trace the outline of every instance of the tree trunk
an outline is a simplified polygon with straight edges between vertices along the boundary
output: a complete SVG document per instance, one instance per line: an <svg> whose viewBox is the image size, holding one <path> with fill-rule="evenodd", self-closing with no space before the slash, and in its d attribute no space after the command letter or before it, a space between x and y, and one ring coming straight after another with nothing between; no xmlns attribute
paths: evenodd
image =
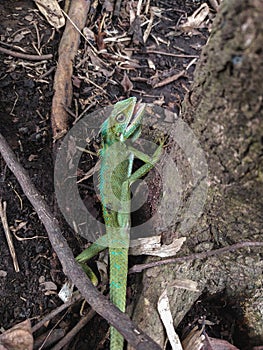
<svg viewBox="0 0 263 350"><path fill-rule="evenodd" d="M205 152L209 171L209 188L204 213L187 235L187 242L178 255L183 256L190 253L209 250L227 246L241 241L260 241L262 234L263 212L262 208L263 188L262 158L263 128L263 71L262 67L263 57L263 8L261 0L234 0L223 2L214 25L214 29L207 45L204 49L195 73L194 83L184 102L182 116L190 125ZM165 287L167 288L175 326L177 326L199 296L205 291L211 294L224 292L226 297L232 298L243 310L244 319L248 325L251 344L260 344L263 340L263 310L262 261L260 261L260 248L244 248L230 253L201 260L155 267L145 271L143 278L143 287L133 314L134 321L163 347L165 336L157 310L157 301ZM171 287L174 279L190 279L198 282L199 292L192 292ZM171 230L179 230L175 224Z"/></svg>

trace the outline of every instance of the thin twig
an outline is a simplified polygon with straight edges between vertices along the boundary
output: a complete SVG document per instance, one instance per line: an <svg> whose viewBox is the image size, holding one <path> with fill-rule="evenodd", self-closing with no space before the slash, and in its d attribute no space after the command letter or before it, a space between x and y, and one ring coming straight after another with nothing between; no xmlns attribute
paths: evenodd
<svg viewBox="0 0 263 350"><path fill-rule="evenodd" d="M107 320L135 349L154 350L161 350L160 346L149 337L131 321L127 314L123 313L98 291L87 277L80 265L76 262L72 252L61 232L58 221L54 216L49 207L30 179L26 171L18 161L2 134L0 132L0 151L2 156L10 170L14 173L24 193L33 206L37 214L47 231L51 244L61 263L64 272L75 285L83 296L95 311Z"/></svg>
<svg viewBox="0 0 263 350"><path fill-rule="evenodd" d="M68 312L69 311L66 311L55 324L52 328L48 333L42 343L39 347L39 348L37 349L42 350L49 340L51 340L52 336L52 334L61 321L64 319Z"/></svg>
<svg viewBox="0 0 263 350"><path fill-rule="evenodd" d="M37 80L39 81L39 80L44 78L51 74L56 68L57 67L53 66L51 68L41 75L39 76Z"/></svg>
<svg viewBox="0 0 263 350"><path fill-rule="evenodd" d="M16 255L15 249L13 244L12 235L11 235L7 219L6 212L6 204L5 200L2 204L2 200L0 198L0 215L3 227L7 241L10 253L12 258L15 271L18 272L20 271L19 266Z"/></svg>
<svg viewBox="0 0 263 350"><path fill-rule="evenodd" d="M166 52L155 50L154 50L148 49L150 50L146 50L146 53L150 54L151 53L163 55L168 56L182 58L199 58L199 56L197 55L180 54L177 54Z"/></svg>
<svg viewBox="0 0 263 350"><path fill-rule="evenodd" d="M40 50L41 46L40 40L40 36L38 28L36 22L33 22L34 27L35 27L37 39L37 47L38 51Z"/></svg>
<svg viewBox="0 0 263 350"><path fill-rule="evenodd" d="M221 248L207 252L197 253L182 257L168 259L142 264L135 265L129 270L129 274L133 273L137 273L142 271L146 269L152 268L158 266L169 264L184 262L198 259L202 259L207 258L213 256L221 255L238 249L249 247L256 247L263 246L263 242L259 242L257 241L253 242L249 241L250 242L242 242L234 244L233 245Z"/></svg>
<svg viewBox="0 0 263 350"><path fill-rule="evenodd" d="M83 182L83 181L88 179L92 176L98 171L99 171L101 163L100 160L98 160L94 167L89 170L81 179L76 182L79 183Z"/></svg>
<svg viewBox="0 0 263 350"><path fill-rule="evenodd" d="M170 83L175 81L179 79L181 77L186 75L186 73L184 69L183 71L182 71L167 78L159 82L154 85L153 84L153 88L157 88L170 84Z"/></svg>
<svg viewBox="0 0 263 350"><path fill-rule="evenodd" d="M40 55L33 55L21 53L0 47L0 52L4 53L11 56L18 58L27 59L25 60L39 61L52 59L53 55L52 54Z"/></svg>
<svg viewBox="0 0 263 350"><path fill-rule="evenodd" d="M78 293L74 295L70 301L66 302L60 306L53 310L40 321L34 326L32 328L32 333L36 332L37 330L41 328L44 324L52 319L61 312L72 305L78 301L82 299L82 296Z"/></svg>
<svg viewBox="0 0 263 350"><path fill-rule="evenodd" d="M153 25L154 17L154 12L152 9L150 13L150 18L146 29L143 36L143 41L145 44L149 36Z"/></svg>
<svg viewBox="0 0 263 350"><path fill-rule="evenodd" d="M160 51L158 50L148 49L145 51L139 50L141 49L132 48L128 48L125 50L130 51L135 51L137 53L150 54L152 53L167 56L182 58L199 58L199 56L197 55L179 54L172 53Z"/></svg>
<svg viewBox="0 0 263 350"><path fill-rule="evenodd" d="M94 310L90 310L86 315L82 317L75 327L72 328L71 331L66 334L51 350L58 350L62 349L65 345L69 343L78 332L94 317L96 313Z"/></svg>

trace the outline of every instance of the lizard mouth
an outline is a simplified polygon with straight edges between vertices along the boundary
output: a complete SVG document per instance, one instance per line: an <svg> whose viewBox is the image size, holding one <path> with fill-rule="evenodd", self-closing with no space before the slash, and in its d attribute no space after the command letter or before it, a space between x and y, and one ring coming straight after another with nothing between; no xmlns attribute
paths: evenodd
<svg viewBox="0 0 263 350"><path fill-rule="evenodd" d="M140 101L136 102L136 105L135 103L133 114L136 114L139 109L140 109L141 105L145 105L141 103L141 99Z"/></svg>
<svg viewBox="0 0 263 350"><path fill-rule="evenodd" d="M137 102L134 107L133 113L130 123L136 122L137 120L141 118L146 105L145 103Z"/></svg>

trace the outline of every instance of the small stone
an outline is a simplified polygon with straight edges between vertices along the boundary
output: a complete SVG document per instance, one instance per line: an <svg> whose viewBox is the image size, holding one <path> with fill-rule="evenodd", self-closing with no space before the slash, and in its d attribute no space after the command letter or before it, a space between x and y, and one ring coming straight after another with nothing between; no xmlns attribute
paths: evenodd
<svg viewBox="0 0 263 350"><path fill-rule="evenodd" d="M0 277L6 277L7 276L7 272L3 270L0 270Z"/></svg>

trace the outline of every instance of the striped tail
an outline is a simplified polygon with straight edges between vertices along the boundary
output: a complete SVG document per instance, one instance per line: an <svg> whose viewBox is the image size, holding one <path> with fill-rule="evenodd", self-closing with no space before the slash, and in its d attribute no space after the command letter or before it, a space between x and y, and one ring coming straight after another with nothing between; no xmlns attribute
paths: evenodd
<svg viewBox="0 0 263 350"><path fill-rule="evenodd" d="M110 251L110 299L116 307L117 307L123 312L125 312L126 302L127 273L128 271L128 248L111 248ZM111 327L110 332L110 350L123 350L124 340L123 336L118 332L115 328Z"/></svg>

